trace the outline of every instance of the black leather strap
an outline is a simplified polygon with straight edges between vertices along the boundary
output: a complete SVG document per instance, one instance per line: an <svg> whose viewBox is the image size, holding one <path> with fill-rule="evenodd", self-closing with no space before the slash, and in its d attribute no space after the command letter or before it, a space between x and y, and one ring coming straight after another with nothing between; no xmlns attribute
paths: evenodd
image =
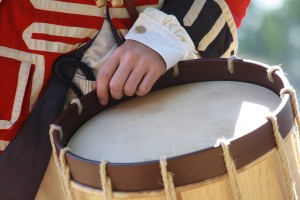
<svg viewBox="0 0 300 200"><path fill-rule="evenodd" d="M118 32L116 28L114 27L110 14L108 5L106 5L106 18L108 21L110 25L111 30L115 40L118 46L121 46L125 41L125 39L121 38L121 37Z"/></svg>
<svg viewBox="0 0 300 200"><path fill-rule="evenodd" d="M8 146L0 157L0 200L33 200L35 197L48 165L51 153L51 148L49 136L49 125L53 123L57 117L63 110L66 94L69 88L55 76L52 76L45 91L33 109L30 115L23 125L15 139ZM63 63L61 68L66 76L73 77L75 72L75 67L68 67L68 63ZM82 53L79 52L86 50L84 46L69 56L81 60Z"/></svg>
<svg viewBox="0 0 300 200"><path fill-rule="evenodd" d="M124 3L126 7L132 22L133 23L137 20L138 16L138 13L136 8L132 0L124 0Z"/></svg>
<svg viewBox="0 0 300 200"><path fill-rule="evenodd" d="M110 17L109 8L107 4L106 7L106 18L108 21L115 40L119 47L121 45L125 42L125 39L120 36L120 35L114 26L112 22L111 15ZM138 17L138 13L134 4L132 0L124 0L124 3L128 12L129 15L132 22L133 23L135 22Z"/></svg>

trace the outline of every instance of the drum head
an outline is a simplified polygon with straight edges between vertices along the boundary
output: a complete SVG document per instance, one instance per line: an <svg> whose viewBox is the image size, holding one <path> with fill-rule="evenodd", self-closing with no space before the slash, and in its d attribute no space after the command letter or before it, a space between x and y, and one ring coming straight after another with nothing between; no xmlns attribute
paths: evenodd
<svg viewBox="0 0 300 200"><path fill-rule="evenodd" d="M182 85L153 92L143 97L137 97L120 104L114 106L102 112L94 117L82 126L73 136L67 145L71 148L73 153L85 158L97 161L106 160L116 163L122 163L139 162L156 160L163 156L166 157L172 157L182 155L201 150L214 146L219 138L223 137L227 139L233 140L249 133L259 127L267 121L266 117L278 107L281 101L280 97L268 89L254 84L231 81L209 81Z"/></svg>
<svg viewBox="0 0 300 200"><path fill-rule="evenodd" d="M227 170L224 164L223 152L221 146L214 146L218 138L224 137L231 142L228 148L238 170L269 152L276 147L273 128L270 120L265 120L270 111L277 120L282 138L286 138L293 126L295 120L289 94L285 94L279 99L281 89L289 87L288 81L281 72L268 73L269 67L262 64L237 60L232 61L233 70L228 70L229 59L202 59L183 62L178 65L179 76L174 76L171 70L167 71L155 84L150 94L144 97L123 98L119 100L109 99L108 104L104 106L99 104L95 91L84 96L80 99L82 110L75 104L66 109L58 118L55 123L63 131L53 130L53 144L59 155L67 143L72 150L65 155L72 179L80 184L95 188L101 188L101 183L99 177L99 161L108 160L107 170L115 191L145 191L163 189L159 160L162 156L167 158L168 170L176 175L174 182L175 186L179 186L196 183L226 174ZM272 76L273 82L268 79L268 75ZM94 126L93 131L87 129Z"/></svg>

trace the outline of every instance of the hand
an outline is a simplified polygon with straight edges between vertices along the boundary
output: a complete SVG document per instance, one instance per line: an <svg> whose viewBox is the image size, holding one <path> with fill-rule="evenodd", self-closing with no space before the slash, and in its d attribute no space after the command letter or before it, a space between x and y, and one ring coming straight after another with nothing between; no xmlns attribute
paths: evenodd
<svg viewBox="0 0 300 200"><path fill-rule="evenodd" d="M166 68L166 64L162 57L158 53L152 49L139 42L131 40L127 40L124 44L117 48L114 52L104 63L98 74L96 84L96 89L98 98L101 104L103 105L107 104L109 91L113 99L121 99L124 95L131 96L135 94L139 96L143 96L149 92L154 84L161 75L165 72Z"/></svg>

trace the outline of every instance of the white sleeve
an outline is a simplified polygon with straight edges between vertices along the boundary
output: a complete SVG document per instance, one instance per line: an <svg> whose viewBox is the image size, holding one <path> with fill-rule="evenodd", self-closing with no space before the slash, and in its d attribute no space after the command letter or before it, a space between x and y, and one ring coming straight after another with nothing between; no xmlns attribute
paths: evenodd
<svg viewBox="0 0 300 200"><path fill-rule="evenodd" d="M178 21L175 16L171 15L167 15L159 10L152 8L147 8L141 13L131 29L129 31L125 38L126 39L134 40L139 42L151 48L161 55L165 62L166 62L167 70L176 65L179 61L183 60L199 58L199 54L198 54L192 41L188 34Z"/></svg>

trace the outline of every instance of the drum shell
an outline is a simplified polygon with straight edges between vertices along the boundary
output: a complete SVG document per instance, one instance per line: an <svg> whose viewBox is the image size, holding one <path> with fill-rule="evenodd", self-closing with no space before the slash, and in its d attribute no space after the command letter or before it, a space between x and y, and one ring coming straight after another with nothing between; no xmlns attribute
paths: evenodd
<svg viewBox="0 0 300 200"><path fill-rule="evenodd" d="M287 192L284 183L282 176L282 171L280 163L278 160L278 154L274 148L271 150L267 150L264 155L258 158L245 166L239 163L243 163L239 158L237 161L237 165L239 169L239 176L241 180L253 179L254 176L258 180L252 180L249 182L241 183L243 188L252 188L248 185L253 183L253 189L247 190L246 194L249 199L268 199L268 196L273 197L269 199L286 199ZM176 191L179 198L186 199L190 198L195 199L201 198L218 199L232 199L231 193L228 187L228 180L226 175L222 175L199 182L182 186L176 187ZM142 199L144 198L148 199L164 198L163 191L150 191L148 190L135 193L131 192L121 192L119 191L113 193L116 198L138 198ZM75 189L73 195L80 197L87 195L86 192L91 193L88 195L97 195L98 192L101 197L101 191L85 186L80 187L76 182L72 182L72 185ZM292 168L295 171L293 175L297 182L299 182L299 167L293 161ZM289 133L285 140L287 144L285 148L289 148L295 142L292 138L293 133ZM269 86L262 81L260 84L271 88L277 92L283 85ZM296 157L295 150L293 149L288 152L291 161ZM262 178L262 173L266 173L266 178ZM292 112L289 117L293 117ZM88 198L93 198L93 196L89 196ZM218 79L217 75L214 79ZM244 77L240 79L248 79ZM222 198L218 195L222 194ZM222 190L228 191L226 193ZM277 194L274 190L278 191ZM247 186L243 186L244 183ZM275 189L269 189L271 188L277 188ZM221 191L219 193L215 191ZM264 192L267 195L263 195Z"/></svg>
<svg viewBox="0 0 300 200"><path fill-rule="evenodd" d="M238 176L246 200L278 200L289 199L284 180L277 149L275 148L266 154L252 163L238 170ZM227 200L231 200L233 199L229 184L228 175L224 175L195 184L178 187L176 189L177 199L185 200L196 199ZM38 200L64 199L64 195L61 186L59 175L52 156L46 173L36 198ZM297 149L295 145L296 141L293 128L285 140L285 145L290 163L290 168L294 169L292 173L293 180L295 181L296 185L300 185L300 176L295 156ZM165 195L163 190L158 191L130 192L114 192L114 199L118 199L153 200L165 200ZM82 199L87 200L102 199L104 200L102 190L91 188L72 181L72 191L75 198L73 199ZM296 187L297 192L300 193L300 188Z"/></svg>

